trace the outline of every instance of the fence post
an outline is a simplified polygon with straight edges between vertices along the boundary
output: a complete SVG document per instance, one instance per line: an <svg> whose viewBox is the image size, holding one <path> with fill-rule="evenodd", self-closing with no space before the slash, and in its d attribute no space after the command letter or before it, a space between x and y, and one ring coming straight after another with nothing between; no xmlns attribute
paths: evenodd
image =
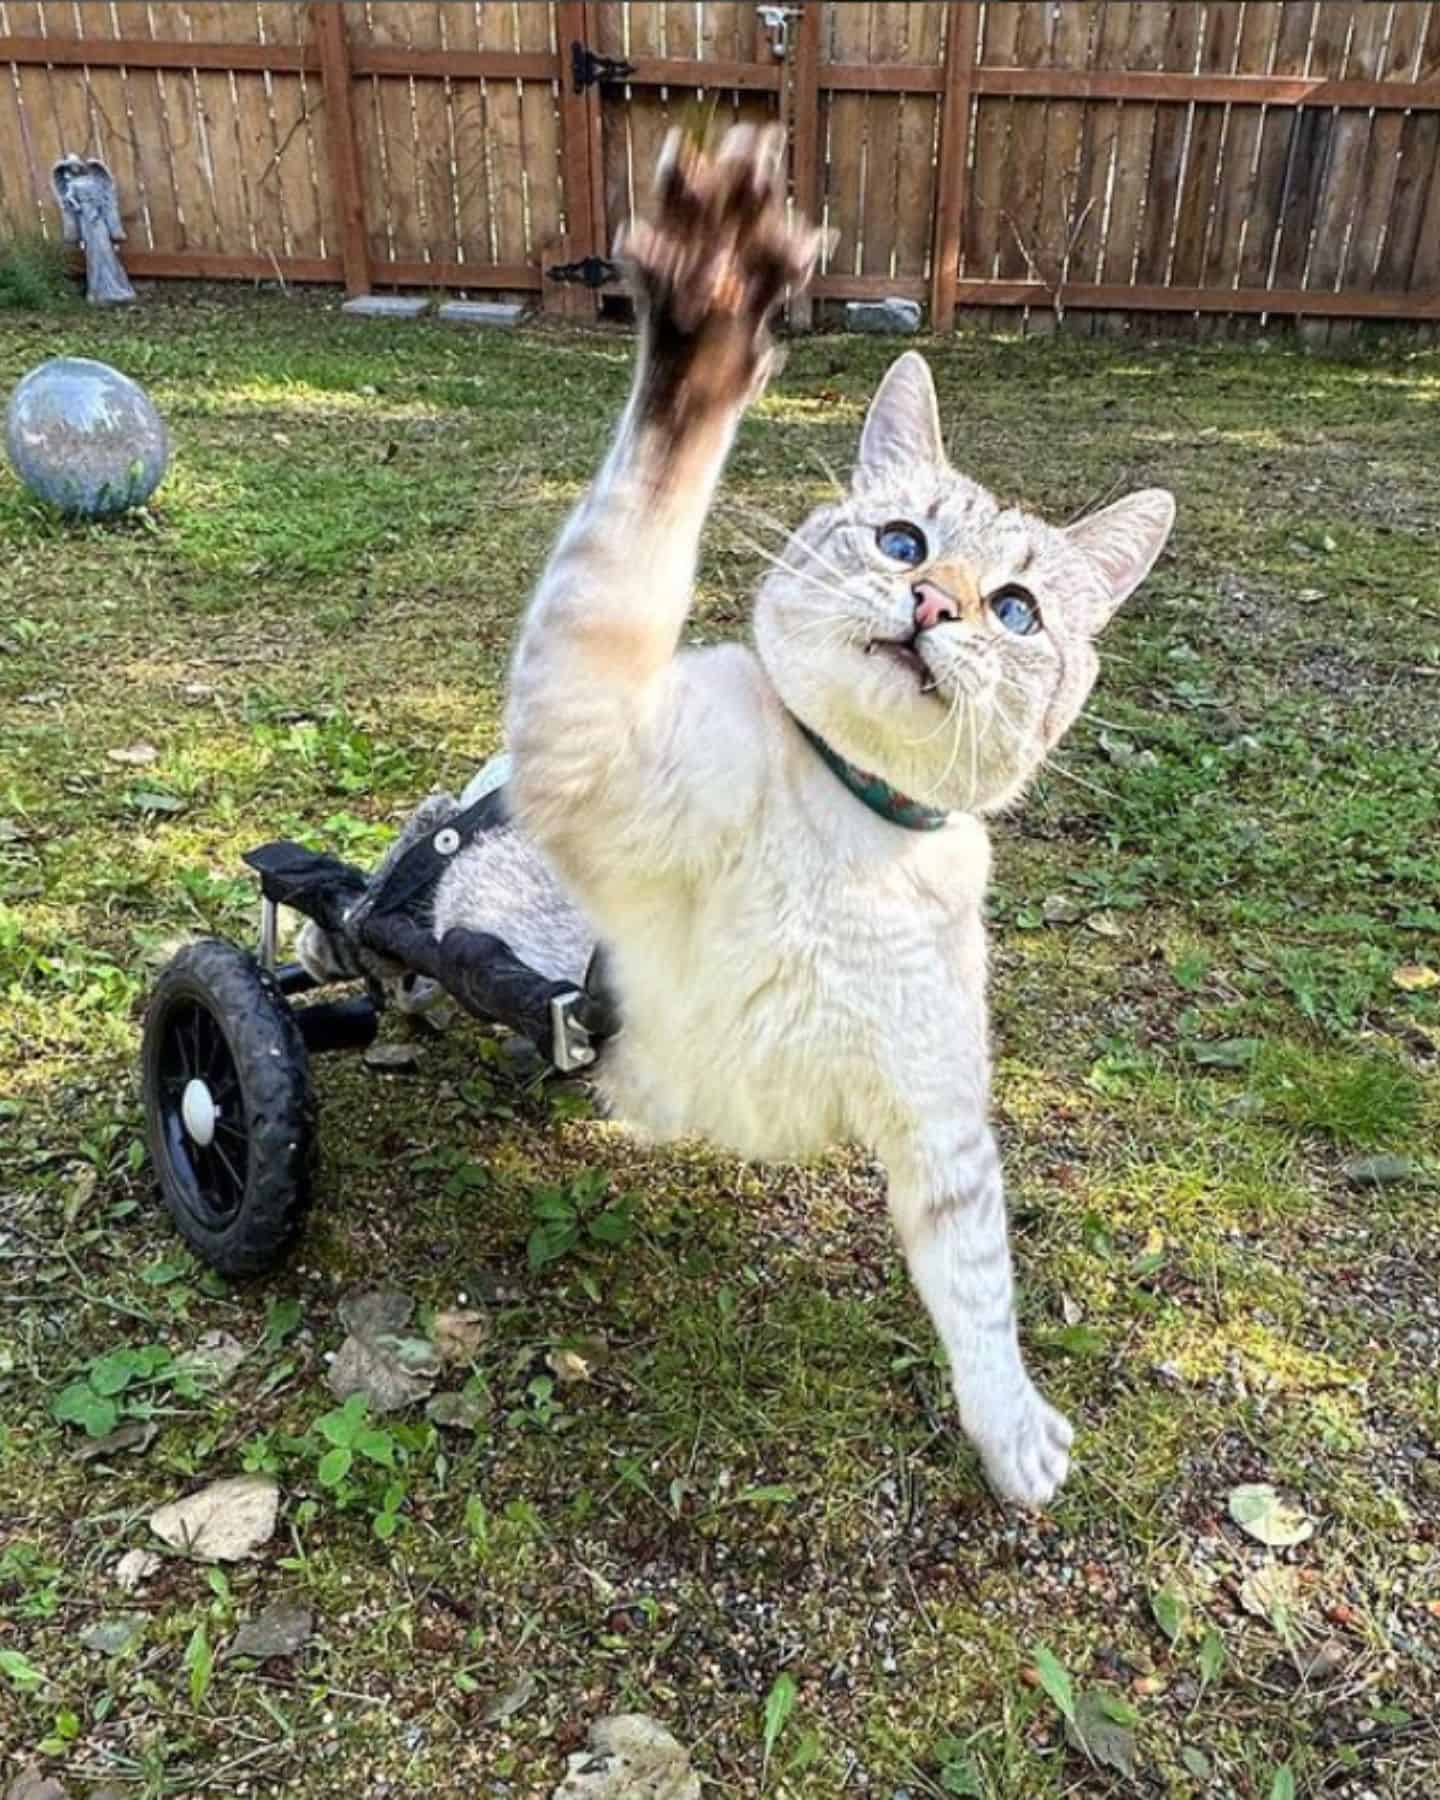
<svg viewBox="0 0 1440 1800"><path fill-rule="evenodd" d="M818 71L822 8L820 0L804 0L785 65L784 121L790 136L793 191L796 208L810 223L818 225L821 212ZM789 298L788 320L792 330L807 331L813 324L814 298L808 289Z"/></svg>
<svg viewBox="0 0 1440 1800"><path fill-rule="evenodd" d="M972 0L951 0L948 17L944 89L939 137L931 268L930 327L934 333L948 332L954 325L959 265L970 179L969 164L970 111L976 48L977 8Z"/></svg>
<svg viewBox="0 0 1440 1800"><path fill-rule="evenodd" d="M552 249L550 262L568 262L606 255L600 102L597 85L576 93L570 72L571 44L591 45L595 29L594 6L581 0L561 0L556 9L556 22L563 172L567 233ZM598 306L598 291L550 283L542 270L542 309L568 317L593 318Z"/></svg>
<svg viewBox="0 0 1440 1800"><path fill-rule="evenodd" d="M347 292L353 297L371 292L371 273L366 224L365 194L355 126L350 57L344 5L340 0L313 0L312 9L325 101L325 131L336 206L340 224L342 262Z"/></svg>

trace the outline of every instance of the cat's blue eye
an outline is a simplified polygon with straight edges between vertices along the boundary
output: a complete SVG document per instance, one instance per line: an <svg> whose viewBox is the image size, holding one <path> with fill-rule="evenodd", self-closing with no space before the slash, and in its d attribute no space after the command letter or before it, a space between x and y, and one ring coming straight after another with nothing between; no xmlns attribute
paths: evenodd
<svg viewBox="0 0 1440 1800"><path fill-rule="evenodd" d="M927 541L922 531L912 523L905 521L892 521L877 529L876 540L881 553L892 560L909 567L916 567L925 561L928 553Z"/></svg>
<svg viewBox="0 0 1440 1800"><path fill-rule="evenodd" d="M1019 635L1029 635L1039 630L1041 622L1038 607L1033 597L1023 588L1014 584L1009 584L993 593L988 600L989 607L999 622L1008 630Z"/></svg>

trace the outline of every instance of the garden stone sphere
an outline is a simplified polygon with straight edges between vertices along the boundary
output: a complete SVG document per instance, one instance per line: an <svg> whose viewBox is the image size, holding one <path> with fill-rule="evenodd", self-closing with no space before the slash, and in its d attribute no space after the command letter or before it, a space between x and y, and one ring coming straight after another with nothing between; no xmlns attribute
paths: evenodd
<svg viewBox="0 0 1440 1800"><path fill-rule="evenodd" d="M170 450L164 424L149 397L135 381L107 365L91 359L64 357L44 362L28 372L14 389L7 411L6 439L9 458L20 480L32 494L70 516L95 519L113 516L144 504L164 477Z"/></svg>

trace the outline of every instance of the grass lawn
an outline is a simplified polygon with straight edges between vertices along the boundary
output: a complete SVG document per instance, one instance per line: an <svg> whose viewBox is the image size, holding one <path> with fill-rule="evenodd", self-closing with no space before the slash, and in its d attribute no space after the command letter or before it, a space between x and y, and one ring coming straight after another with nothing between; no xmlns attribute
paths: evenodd
<svg viewBox="0 0 1440 1800"><path fill-rule="evenodd" d="M461 783L496 742L507 643L553 532L595 463L627 384L628 337L537 328L507 335L349 321L318 299L154 298L127 314L0 314L0 382L61 350L106 358L147 383L174 432L175 467L148 514L106 529L59 525L0 476L0 1791L33 1755L76 1794L548 1795L596 1716L648 1711L688 1746L711 1794L812 1796L1433 1795L1440 1790L1440 1239L1440 785L1440 356L1384 347L1329 361L1284 348L964 339L930 350L953 454L971 472L1062 520L1124 486L1163 481L1182 503L1172 550L1110 634L1100 688L1054 771L998 826L993 914L998 1090L1031 1367L1079 1428L1075 1473L1047 1517L999 1508L955 1429L932 1337L892 1247L875 1172L854 1158L799 1171L633 1147L571 1091L525 1089L478 1027L419 1033L416 1075L319 1060L320 1200L299 1255L272 1279L231 1289L188 1258L158 1207L138 1136L137 1025L153 969L190 934L254 935L243 849L288 834L370 861L427 786ZM703 564L697 634L742 632L768 515L797 520L851 457L865 400L894 346L824 336L802 343L742 434ZM436 1427L419 1405L376 1426L346 1471L326 1377L347 1292L379 1284L413 1297L421 1334L457 1307L476 1315L442 1385L465 1392L469 1425ZM114 1573L160 1503L248 1469L279 1478L281 1525L255 1557L218 1569L173 1554L131 1595ZM313 1610L309 1642L267 1662L226 1653L239 1625L284 1598ZM1233 1489L1270 1482L1314 1531L1269 1547L1230 1516ZM559 1189L606 1228L533 1268L526 1243ZM185 1358L216 1331L246 1352L227 1380ZM88 1460L86 1422L159 1428Z"/></svg>

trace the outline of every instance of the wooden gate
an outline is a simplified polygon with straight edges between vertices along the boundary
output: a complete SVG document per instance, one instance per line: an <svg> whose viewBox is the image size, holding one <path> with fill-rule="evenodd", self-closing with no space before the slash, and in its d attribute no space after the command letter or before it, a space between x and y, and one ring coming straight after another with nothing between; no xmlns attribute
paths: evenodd
<svg viewBox="0 0 1440 1800"><path fill-rule="evenodd" d="M665 129L694 116L785 119L796 203L828 226L834 243L811 292L818 303L893 293L927 302L933 329L947 330L959 308L1025 308L1035 317L1163 312L1440 320L1440 0L993 0L755 5L719 0L230 0L0 1L0 227L59 231L48 168L66 150L101 155L116 172L130 229L125 258L134 275L344 281L350 290L424 286L539 297L548 309L591 314L610 281L604 259L647 184Z"/></svg>

